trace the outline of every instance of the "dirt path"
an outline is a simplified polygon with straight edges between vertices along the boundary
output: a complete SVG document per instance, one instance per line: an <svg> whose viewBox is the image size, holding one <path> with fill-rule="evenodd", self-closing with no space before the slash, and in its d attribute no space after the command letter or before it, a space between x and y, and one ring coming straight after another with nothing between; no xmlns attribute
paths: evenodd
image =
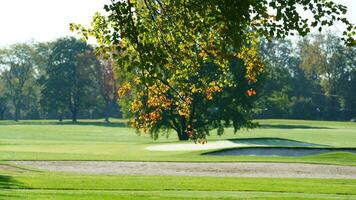
<svg viewBox="0 0 356 200"><path fill-rule="evenodd" d="M23 165L44 170L60 172L70 172L88 174L99 174L144 175L161 175L184 176L191 176L244 177L289 177L312 178L341 178L356 179L356 167L348 166L319 165L309 164L281 163L189 163L167 162L135 162L87 161L13 161L12 163L19 165Z"/></svg>

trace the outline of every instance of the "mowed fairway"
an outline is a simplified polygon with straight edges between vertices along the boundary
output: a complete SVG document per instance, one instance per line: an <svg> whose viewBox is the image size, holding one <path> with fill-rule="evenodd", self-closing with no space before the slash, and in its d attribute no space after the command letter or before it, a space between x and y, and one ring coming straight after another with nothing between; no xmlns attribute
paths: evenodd
<svg viewBox="0 0 356 200"><path fill-rule="evenodd" d="M242 161L255 162L288 162L351 165L356 165L356 154L341 152L298 157L238 156L214 156L201 154L211 151L150 151L145 148L153 145L170 144L178 143L173 132L168 139L164 135L156 142L146 135L137 135L133 129L124 126L123 122L118 120L111 124L107 124L96 121L84 121L75 125L69 123L59 124L54 121L25 121L17 123L6 121L0 123L0 199L131 199L356 199L356 179L350 179L277 178L215 177L167 176L137 175L98 175L52 172L11 164L7 161L22 160L105 161L168 161L191 162L238 162ZM302 142L319 146L338 147L356 147L356 123L280 120L261 120L261 128L247 131L240 131L235 136L230 128L223 137L211 136L209 143L218 140L252 138L270 138L265 141L282 141L284 140ZM267 145L284 146L289 143L279 142L274 142Z"/></svg>
<svg viewBox="0 0 356 200"><path fill-rule="evenodd" d="M201 154L209 151L149 151L145 148L154 145L177 143L176 135L172 132L168 140L165 136L161 136L159 140L154 141L147 135L137 135L134 129L125 126L124 122L116 121L111 124L95 121L85 121L75 125L69 123L59 124L54 121L26 121L17 123L6 121L8 122L0 122L0 160L106 160L139 161L259 161L301 162L312 163L322 163L352 165L356 165L356 154L342 152L300 157L268 157L246 156L210 156ZM214 135L214 131L208 142L218 140L252 138L269 138L266 142L275 139L286 139L299 142L310 143L314 145L333 147L356 147L356 123L348 122L329 122L307 121L279 120L260 120L261 128L247 131L245 130L240 131L235 135L231 129L226 129L224 136L219 137ZM287 144L277 142L268 145L283 146ZM251 143L251 147L257 143Z"/></svg>

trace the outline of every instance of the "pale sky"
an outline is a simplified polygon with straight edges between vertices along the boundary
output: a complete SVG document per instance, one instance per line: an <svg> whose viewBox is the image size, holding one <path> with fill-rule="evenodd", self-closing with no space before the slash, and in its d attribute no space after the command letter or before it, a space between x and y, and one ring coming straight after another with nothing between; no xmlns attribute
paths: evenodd
<svg viewBox="0 0 356 200"><path fill-rule="evenodd" d="M69 31L69 23L73 22L85 25L89 25L90 22L93 15L96 11L101 11L105 3L109 2L109 0L0 0L0 46L3 46L18 42L24 42L32 40L39 41L48 41L53 40L59 37L65 36L76 35ZM345 5L349 8L348 18L352 23L356 24L356 0L335 0L335 2Z"/></svg>
<svg viewBox="0 0 356 200"><path fill-rule="evenodd" d="M2 46L18 42L25 42L30 40L41 41L49 41L63 36L76 35L69 31L69 25L71 22L78 23L85 25L89 25L93 15L97 11L103 10L104 3L111 2L108 0L0 0L0 46Z"/></svg>

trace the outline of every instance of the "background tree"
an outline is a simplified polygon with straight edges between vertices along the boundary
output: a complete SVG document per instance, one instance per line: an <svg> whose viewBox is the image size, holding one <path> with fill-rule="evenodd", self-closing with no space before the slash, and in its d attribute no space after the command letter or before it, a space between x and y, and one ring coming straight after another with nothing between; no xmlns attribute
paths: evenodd
<svg viewBox="0 0 356 200"><path fill-rule="evenodd" d="M28 102L26 102L31 95L32 91L35 86L35 74L36 60L34 59L35 51L31 45L27 44L15 44L6 49L3 50L0 56L0 60L1 64L5 67L5 69L2 75L3 79L6 89L6 94L9 98L11 102L14 107L14 116L15 122L19 120L21 116L21 111Z"/></svg>
<svg viewBox="0 0 356 200"><path fill-rule="evenodd" d="M99 93L104 102L104 113L105 121L109 123L110 113L111 115L111 110L118 109L117 107L117 103L116 102L118 98L117 89L117 82L113 66L114 65L113 61L109 58L110 59L101 59L99 62L98 60L96 66L95 64L94 72L96 75L95 81L98 88ZM93 51L91 56L92 58L96 58L94 53Z"/></svg>
<svg viewBox="0 0 356 200"><path fill-rule="evenodd" d="M4 84L2 75L0 73L0 120L4 120L5 116L5 112L7 111L8 107L8 100L6 96L5 86Z"/></svg>
<svg viewBox="0 0 356 200"><path fill-rule="evenodd" d="M43 101L48 107L57 111L61 121L64 113L68 110L71 112L71 117L73 122L77 122L78 113L81 108L90 106L88 106L93 99L91 95L91 91L93 84L92 78L93 76L93 68L95 65L95 56L93 59L89 59L87 55L93 50L88 44L74 38L62 38L55 41L52 45L52 50L49 56L48 65L45 74L42 79L43 87Z"/></svg>
<svg viewBox="0 0 356 200"><path fill-rule="evenodd" d="M340 39L327 33L325 34L312 36L302 39L298 42L294 43L290 41L280 40L263 43L261 46L261 52L268 66L265 75L263 87L258 104L258 106L262 111L259 117L276 118L287 118L333 120L343 120L352 118L354 112L352 106L351 100L354 96L352 83L352 72L355 68L356 64L354 57L355 53L355 48L342 46ZM280 108L286 108L288 112L282 112ZM276 98L275 93L280 94L281 98ZM283 88L289 88L288 90Z"/></svg>
<svg viewBox="0 0 356 200"><path fill-rule="evenodd" d="M300 43L301 67L305 73L309 78L314 78L320 86L322 90L322 94L325 95L325 104L323 108L321 108L324 113L328 115L328 119L332 119L335 112L338 112L340 109L340 102L342 97L337 94L344 88L340 87L345 80L340 79L345 76L345 73L348 73L350 69L350 66L347 66L347 59L346 57L348 49L343 46L340 42L339 38L330 34L330 33L325 35L318 34L313 37L309 38L312 41L304 40Z"/></svg>
<svg viewBox="0 0 356 200"><path fill-rule="evenodd" d="M337 15L346 12L346 8L332 2L308 1L219 1L155 1L151 0L139 1L112 1L112 4L105 6L108 17L96 14L90 30L78 25L72 25L73 29L80 30L85 37L94 36L99 44L98 52L102 54L109 52L116 52L114 59L120 67L134 73L134 84L123 84L120 93L124 94L133 87L135 88L134 100L132 102L131 111L134 115L133 125L138 129L152 134L156 133L161 129L171 128L176 131L180 140L191 139L204 141L211 129L217 128L220 135L224 127L231 124L237 129L244 126L251 127L248 115L253 98L244 98L256 95L254 88L263 66L256 51L258 47L257 38L262 34L268 38L277 37L284 37L291 34L298 33L304 35L310 32L310 27L321 27L325 25L330 25L337 20L344 22L351 31L354 27L346 20ZM311 23L297 12L298 5L312 12L314 17ZM350 44L355 41L346 31L344 40ZM275 14L271 15L270 10Z"/></svg>

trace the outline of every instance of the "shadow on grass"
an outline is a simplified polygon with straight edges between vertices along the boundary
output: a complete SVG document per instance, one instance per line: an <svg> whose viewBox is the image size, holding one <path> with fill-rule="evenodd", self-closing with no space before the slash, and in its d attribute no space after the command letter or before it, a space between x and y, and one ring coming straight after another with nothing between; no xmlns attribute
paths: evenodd
<svg viewBox="0 0 356 200"><path fill-rule="evenodd" d="M75 123L74 123L71 121L65 121L61 122L57 121L34 121L30 120L32 121L21 121L17 122L11 121L0 121L0 125L5 125L9 126L14 125L68 125L87 126L92 126L111 127L129 127L128 122L124 120L120 121L111 122L97 121L79 121Z"/></svg>
<svg viewBox="0 0 356 200"><path fill-rule="evenodd" d="M0 191L4 192L6 193L0 193L0 200L5 199L3 200L14 199L22 199L24 198L17 195L13 195L11 191L11 190L16 189L29 189L26 187L21 183L13 179L13 177L4 175L0 175Z"/></svg>
<svg viewBox="0 0 356 200"><path fill-rule="evenodd" d="M26 187L21 183L13 179L13 177L5 175L0 175L0 189L25 189Z"/></svg>
<svg viewBox="0 0 356 200"><path fill-rule="evenodd" d="M356 149L354 148L325 148L305 147L241 147L237 148L231 148L214 151L203 154L204 155L228 156L288 156L292 157L299 156L305 156L318 155L328 153L337 153L339 152L352 153L356 154Z"/></svg>
<svg viewBox="0 0 356 200"><path fill-rule="evenodd" d="M325 147L328 145L323 145L305 142L298 141L294 140L286 139L282 138L267 137L263 138L256 138L236 139L229 139L229 141L236 143L250 145L257 145L276 146L282 146L287 147L285 146L302 147L314 147L316 146L321 147Z"/></svg>
<svg viewBox="0 0 356 200"><path fill-rule="evenodd" d="M79 122L75 123L71 122L58 122L57 125L71 125L88 126L93 126L110 127L129 127L128 123L126 122L102 122L96 121L98 122Z"/></svg>
<svg viewBox="0 0 356 200"><path fill-rule="evenodd" d="M260 128L269 129L333 129L335 128L325 127L310 126L306 125L294 125L278 124L273 125L271 124L262 124L258 127Z"/></svg>

